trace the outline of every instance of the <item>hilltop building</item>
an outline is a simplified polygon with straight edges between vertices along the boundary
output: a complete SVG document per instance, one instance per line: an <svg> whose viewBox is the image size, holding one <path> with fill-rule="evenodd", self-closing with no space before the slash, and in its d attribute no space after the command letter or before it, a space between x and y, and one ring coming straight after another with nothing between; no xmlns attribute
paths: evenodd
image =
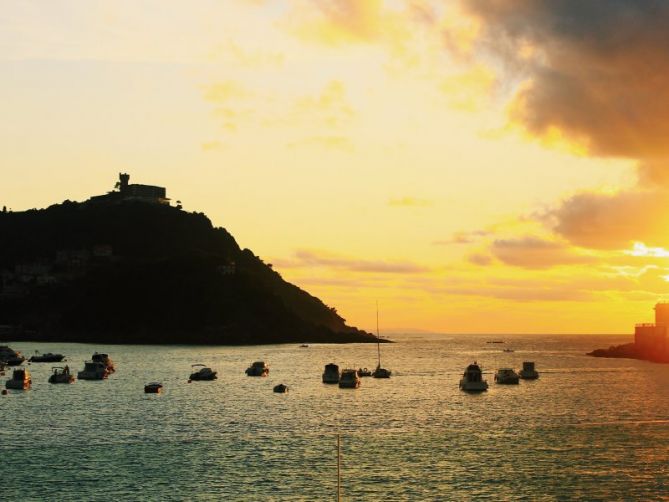
<svg viewBox="0 0 669 502"><path fill-rule="evenodd" d="M126 173L119 173L119 180L115 186L115 190L104 195L96 196L90 198L90 202L105 202L140 201L159 204L170 204L170 200L166 196L166 189L163 187L139 184L129 184L130 175Z"/></svg>
<svg viewBox="0 0 669 502"><path fill-rule="evenodd" d="M635 335L634 342L638 351L644 354L667 354L667 329L669 326L669 303L665 302L656 303L655 309L655 323L649 323L637 324L635 327Z"/></svg>

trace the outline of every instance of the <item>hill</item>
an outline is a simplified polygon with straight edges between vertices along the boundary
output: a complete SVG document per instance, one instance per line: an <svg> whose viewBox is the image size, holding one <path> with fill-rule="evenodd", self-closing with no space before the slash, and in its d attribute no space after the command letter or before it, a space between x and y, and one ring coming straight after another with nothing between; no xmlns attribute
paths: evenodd
<svg viewBox="0 0 669 502"><path fill-rule="evenodd" d="M173 206L136 200L98 197L82 203L68 201L39 210L0 213L0 273L0 325L13 326L11 338L17 340L117 343L253 344L299 342L375 342L373 335L346 325L345 320L319 299L285 280L249 249L241 249L233 237L224 228L215 228L204 214L187 212Z"/></svg>

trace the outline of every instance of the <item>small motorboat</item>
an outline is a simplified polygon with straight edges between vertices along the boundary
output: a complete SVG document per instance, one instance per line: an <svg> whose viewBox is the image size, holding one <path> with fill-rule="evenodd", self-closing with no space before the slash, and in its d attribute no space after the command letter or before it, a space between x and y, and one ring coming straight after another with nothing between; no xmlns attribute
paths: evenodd
<svg viewBox="0 0 669 502"><path fill-rule="evenodd" d="M27 369L23 368L17 368L13 370L12 378L6 381L5 385L6 389L21 390L27 390L31 388L31 377L30 373Z"/></svg>
<svg viewBox="0 0 669 502"><path fill-rule="evenodd" d="M37 350L34 355L29 358L29 362L41 363L48 362L60 362L64 359L64 355L60 354L47 353L43 354L39 354Z"/></svg>
<svg viewBox="0 0 669 502"><path fill-rule="evenodd" d="M25 357L19 352L12 349L7 346L0 346L0 361L4 362L8 366L17 366L21 364L25 361Z"/></svg>
<svg viewBox="0 0 669 502"><path fill-rule="evenodd" d="M514 350L509 348L505 348L504 350L503 348L503 352L507 353L511 353L515 352Z"/></svg>
<svg viewBox="0 0 669 502"><path fill-rule="evenodd" d="M468 365L459 384L461 390L469 392L480 392L488 390L488 382L482 378L482 371L479 365L475 362L472 364Z"/></svg>
<svg viewBox="0 0 669 502"><path fill-rule="evenodd" d="M283 384L279 384L273 387L273 392L278 393L288 393L289 387Z"/></svg>
<svg viewBox="0 0 669 502"><path fill-rule="evenodd" d="M157 382L151 382L144 386L144 392L147 393L161 393L163 386L161 383Z"/></svg>
<svg viewBox="0 0 669 502"><path fill-rule="evenodd" d="M539 378L539 373L535 369L535 362L524 361L522 371L521 369L518 376L522 379L528 379L530 380Z"/></svg>
<svg viewBox="0 0 669 502"><path fill-rule="evenodd" d="M328 363L325 367L324 371L322 375L322 379L323 383L328 384L338 384L340 379L340 375L339 366L333 363Z"/></svg>
<svg viewBox="0 0 669 502"><path fill-rule="evenodd" d="M269 366L263 361L257 361L253 362L251 366L245 370L246 376L255 376L264 377L268 376L269 372Z"/></svg>
<svg viewBox="0 0 669 502"><path fill-rule="evenodd" d="M193 364L192 367L193 372L192 372L188 380L201 381L212 381L217 379L217 372L208 367L203 364Z"/></svg>
<svg viewBox="0 0 669 502"><path fill-rule="evenodd" d="M66 365L65 367L52 367L52 374L49 378L49 383L56 384L70 384L75 382L75 378L70 372L69 366Z"/></svg>
<svg viewBox="0 0 669 502"><path fill-rule="evenodd" d="M114 364L112 360L108 354L95 352L92 356L92 361L95 362L103 363L108 372L111 373L115 372L115 368Z"/></svg>
<svg viewBox="0 0 669 502"><path fill-rule="evenodd" d="M358 371L358 375L361 377L371 377L372 375L372 371L371 371L366 368L359 368Z"/></svg>
<svg viewBox="0 0 669 502"><path fill-rule="evenodd" d="M497 384L519 384L519 376L513 369L509 368L500 368L496 373L494 378Z"/></svg>
<svg viewBox="0 0 669 502"><path fill-rule="evenodd" d="M356 369L344 369L341 374L339 382L339 388L351 388L355 389L360 387L361 381Z"/></svg>
<svg viewBox="0 0 669 502"><path fill-rule="evenodd" d="M86 361L83 371L79 371L77 376L79 380L103 380L108 378L109 372L105 364L101 362L97 361Z"/></svg>
<svg viewBox="0 0 669 502"><path fill-rule="evenodd" d="M300 348L309 348L309 345L307 344L302 344L301 343Z"/></svg>

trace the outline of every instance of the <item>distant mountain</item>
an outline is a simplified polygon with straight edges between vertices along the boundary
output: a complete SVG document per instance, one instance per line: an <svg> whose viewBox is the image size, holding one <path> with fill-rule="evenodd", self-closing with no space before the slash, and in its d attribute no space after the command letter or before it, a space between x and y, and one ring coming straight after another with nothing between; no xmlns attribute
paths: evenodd
<svg viewBox="0 0 669 502"><path fill-rule="evenodd" d="M298 342L375 342L373 335L346 325L345 320L316 297L289 283L248 249L240 249L234 238L224 228L215 228L204 214L186 212L177 207L118 196L114 193L82 203L68 201L40 210L0 213L0 323L12 339L73 342L130 343L252 344Z"/></svg>

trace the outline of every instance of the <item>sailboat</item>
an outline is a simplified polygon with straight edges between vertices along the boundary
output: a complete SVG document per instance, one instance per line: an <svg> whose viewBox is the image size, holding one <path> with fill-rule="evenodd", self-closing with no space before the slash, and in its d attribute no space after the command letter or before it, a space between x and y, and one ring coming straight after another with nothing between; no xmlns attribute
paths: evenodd
<svg viewBox="0 0 669 502"><path fill-rule="evenodd" d="M378 363L376 368L372 374L372 377L377 378L390 378L391 375L391 371L387 369L381 367L380 352L380 348L379 325L379 321L378 302L377 304L377 345L378 359Z"/></svg>

